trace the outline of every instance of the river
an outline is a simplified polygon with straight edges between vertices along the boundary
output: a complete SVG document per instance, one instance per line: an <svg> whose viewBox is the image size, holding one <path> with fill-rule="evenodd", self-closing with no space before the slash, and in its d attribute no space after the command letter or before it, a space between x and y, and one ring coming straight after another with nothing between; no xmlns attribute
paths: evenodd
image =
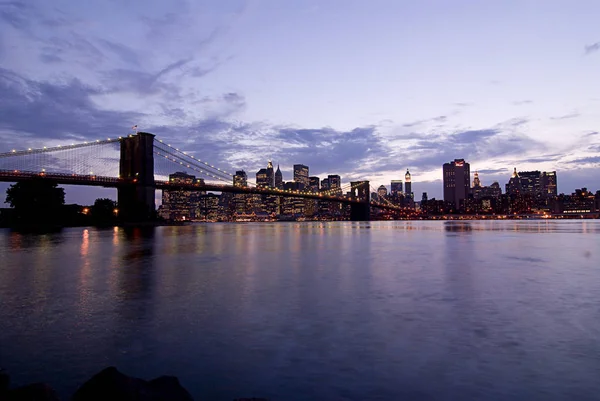
<svg viewBox="0 0 600 401"><path fill-rule="evenodd" d="M54 234L36 235L0 230L0 366L8 370L15 385L39 381L50 383L65 400L90 376L106 366L115 365L124 373L147 379L166 374L175 375L197 400L231 400L236 397L265 397L275 401L334 400L598 400L600 396L600 221L545 221L248 223L244 224L204 224L144 229L70 228Z"/></svg>

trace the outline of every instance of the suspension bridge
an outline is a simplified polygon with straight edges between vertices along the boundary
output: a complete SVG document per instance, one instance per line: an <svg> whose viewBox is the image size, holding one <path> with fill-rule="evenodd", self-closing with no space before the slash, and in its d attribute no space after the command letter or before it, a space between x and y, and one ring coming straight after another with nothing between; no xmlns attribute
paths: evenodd
<svg viewBox="0 0 600 401"><path fill-rule="evenodd" d="M0 182L16 182L38 178L48 179L60 184L107 187L117 189L120 214L128 221L142 221L150 219L155 211L155 190L179 190L224 192L246 194L258 194L310 199L350 204L351 220L357 221L370 220L370 207L399 211L403 209L387 201L377 202L370 200L371 187L368 181L357 181L328 191L292 190L261 186L251 183L247 186L233 185L233 175L191 154L171 146L149 133L141 132L121 137L73 144L22 150L13 150L0 154ZM176 172L202 175L203 179L192 183L172 182L168 176ZM346 190L350 195L343 195Z"/></svg>

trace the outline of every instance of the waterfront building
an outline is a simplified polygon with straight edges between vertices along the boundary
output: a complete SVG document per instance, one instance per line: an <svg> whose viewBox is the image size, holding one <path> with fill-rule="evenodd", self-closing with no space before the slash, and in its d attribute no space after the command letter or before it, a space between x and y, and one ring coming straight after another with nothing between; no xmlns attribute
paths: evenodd
<svg viewBox="0 0 600 401"><path fill-rule="evenodd" d="M387 197L387 188L383 185L382 185L378 188L377 193L379 198L383 198L382 199Z"/></svg>
<svg viewBox="0 0 600 401"><path fill-rule="evenodd" d="M281 189L283 188L283 178L282 173L280 169L279 164L275 173L274 184L275 182L275 187Z"/></svg>
<svg viewBox="0 0 600 401"><path fill-rule="evenodd" d="M406 199L410 199L411 200L413 199L412 186L412 180L411 175L408 169L407 170L405 176L405 190L404 194Z"/></svg>
<svg viewBox="0 0 600 401"><path fill-rule="evenodd" d="M455 159L454 161L443 164L443 175L444 197L444 201L449 204L452 204L455 209L459 209L463 201L467 199L470 192L470 165L463 159Z"/></svg>
<svg viewBox="0 0 600 401"><path fill-rule="evenodd" d="M233 202L236 215L237 214L244 214L248 213L249 208L248 203L249 194L233 194ZM240 170L235 172L233 179L233 185L239 187L247 187L247 175L244 170Z"/></svg>
<svg viewBox="0 0 600 401"><path fill-rule="evenodd" d="M206 193L203 191L193 191L185 189L166 189L162 191L162 206L160 210L160 216L165 219L178 221L185 220L193 220L196 216L196 210L199 196ZM169 175L169 184L182 184L187 185L200 184L204 184L204 181L184 172L177 172Z"/></svg>
<svg viewBox="0 0 600 401"><path fill-rule="evenodd" d="M302 189L307 188L308 188L310 183L309 178L309 167L305 165L301 164L294 164L293 169L293 179L294 181L302 184Z"/></svg>
<svg viewBox="0 0 600 401"><path fill-rule="evenodd" d="M401 180L391 180L390 191L390 196L391 198L395 198L399 196L399 195L403 193L403 181Z"/></svg>

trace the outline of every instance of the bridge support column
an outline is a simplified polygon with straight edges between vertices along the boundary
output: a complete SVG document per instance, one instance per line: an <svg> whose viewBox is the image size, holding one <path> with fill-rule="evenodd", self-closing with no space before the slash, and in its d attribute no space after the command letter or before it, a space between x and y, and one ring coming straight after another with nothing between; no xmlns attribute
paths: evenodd
<svg viewBox="0 0 600 401"><path fill-rule="evenodd" d="M369 181L359 181L357 182L351 182L352 190L352 197L360 201L360 203L355 203L351 204L351 215L350 217L351 221L370 221L370 186Z"/></svg>
<svg viewBox="0 0 600 401"><path fill-rule="evenodd" d="M139 222L152 220L155 216L155 193L153 148L154 144L154 134L140 132L121 139L120 148L119 176L122 182L118 189L118 199L119 215L125 222Z"/></svg>

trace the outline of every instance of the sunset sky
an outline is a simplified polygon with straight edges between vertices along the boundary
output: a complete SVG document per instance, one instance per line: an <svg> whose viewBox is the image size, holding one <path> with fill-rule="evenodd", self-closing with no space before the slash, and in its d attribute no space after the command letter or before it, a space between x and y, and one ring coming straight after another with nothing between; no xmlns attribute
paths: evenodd
<svg viewBox="0 0 600 401"><path fill-rule="evenodd" d="M571 192L576 188L600 189L600 2L596 0L506 0L502 1L458 0L382 0L364 1L342 0L228 0L212 1L54 0L0 1L0 152L118 136L129 132L132 124L227 170L245 169L250 177L269 160L281 165L285 180L292 180L292 163L308 164L311 175L341 174L344 183L352 179L369 179L375 187L403 177L407 168L411 170L416 200L425 191L439 199L442 194L442 163L464 157L486 186L496 179L504 187L514 166L519 170L558 170L559 192ZM66 201L85 203L115 191L68 189Z"/></svg>

